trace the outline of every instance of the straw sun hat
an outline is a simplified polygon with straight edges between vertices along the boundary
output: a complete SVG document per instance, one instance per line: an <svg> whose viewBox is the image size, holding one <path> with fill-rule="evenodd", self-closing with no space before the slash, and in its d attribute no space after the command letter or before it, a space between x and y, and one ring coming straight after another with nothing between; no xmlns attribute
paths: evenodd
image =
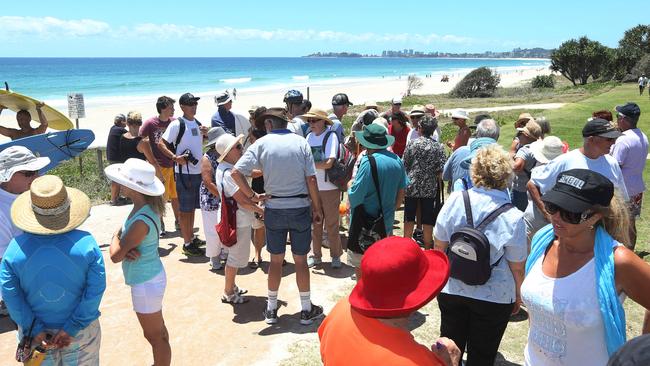
<svg viewBox="0 0 650 366"><path fill-rule="evenodd" d="M66 233L76 228L84 222L89 215L90 207L90 201L87 195L79 190L65 186L59 177L51 175L46 175L35 179L32 183L30 190L19 195L12 205L11 210L11 219L16 226L25 232L43 235L52 235Z"/></svg>
<svg viewBox="0 0 650 366"><path fill-rule="evenodd" d="M218 137L215 144L216 150L219 155L218 162L221 163L228 154L237 144L241 144L244 138L243 133L236 137L226 133Z"/></svg>
<svg viewBox="0 0 650 366"><path fill-rule="evenodd" d="M323 110L315 108L313 108L308 112L302 115L301 117L305 119L323 120L324 121L326 125L332 125L333 123L328 117L327 113Z"/></svg>
<svg viewBox="0 0 650 366"><path fill-rule="evenodd" d="M105 175L112 181L142 194L150 196L161 196L165 191L164 185L155 175L155 168L150 164L143 160L135 158L131 158L126 160L124 164L112 164L104 169Z"/></svg>

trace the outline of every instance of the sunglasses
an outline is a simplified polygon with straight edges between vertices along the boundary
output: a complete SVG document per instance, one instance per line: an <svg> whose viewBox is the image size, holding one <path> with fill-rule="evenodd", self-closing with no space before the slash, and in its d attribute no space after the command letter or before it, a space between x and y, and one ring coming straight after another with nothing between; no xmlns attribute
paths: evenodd
<svg viewBox="0 0 650 366"><path fill-rule="evenodd" d="M577 213L569 212L554 204L549 202L544 202L545 208L548 213L552 215L559 212L562 220L568 223L576 225L581 223L585 221L594 215L594 212L589 212Z"/></svg>
<svg viewBox="0 0 650 366"><path fill-rule="evenodd" d="M237 144L234 148L238 150L242 150L243 148L242 144Z"/></svg>
<svg viewBox="0 0 650 366"><path fill-rule="evenodd" d="M38 174L38 171L20 171L16 173L18 173L22 174L24 176L30 178L28 177L33 177Z"/></svg>
<svg viewBox="0 0 650 366"><path fill-rule="evenodd" d="M184 104L184 105L192 107L193 106L197 106L198 104L198 102L192 102L188 103Z"/></svg>
<svg viewBox="0 0 650 366"><path fill-rule="evenodd" d="M400 106L403 104L401 103L393 103L393 105Z"/></svg>
<svg viewBox="0 0 650 366"><path fill-rule="evenodd" d="M312 124L317 122L321 120L317 119L311 119L307 121L309 122L308 123Z"/></svg>

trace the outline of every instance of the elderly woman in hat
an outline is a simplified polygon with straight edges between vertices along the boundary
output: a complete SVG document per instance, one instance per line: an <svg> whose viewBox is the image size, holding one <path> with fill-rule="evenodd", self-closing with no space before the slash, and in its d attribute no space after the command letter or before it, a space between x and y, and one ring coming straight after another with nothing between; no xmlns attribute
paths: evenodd
<svg viewBox="0 0 650 366"><path fill-rule="evenodd" d="M449 277L449 264L446 256L438 251L423 251L410 239L398 237L390 237L379 241L372 245L365 254L361 264L361 270L363 274L349 296L344 298L337 303L318 329L321 358L325 366L354 365L400 365L427 366L458 365L460 353L454 342L446 338L440 338L430 348L416 342L410 332L409 317L432 300L440 291Z"/></svg>
<svg viewBox="0 0 650 366"><path fill-rule="evenodd" d="M242 143L244 135L236 137L229 134L223 134L217 138L215 145L216 151L219 155L215 178L215 183L220 197L231 198L235 200L237 205L236 218L236 243L230 246L225 271L225 284L224 293L220 300L225 303L236 304L246 303L248 299L242 296L248 291L238 287L235 283L236 276L239 268L243 268L247 266L250 253L251 231L255 216L263 217L264 210L243 193L230 175L234 166L244 153ZM222 199L221 210L225 210L224 203Z"/></svg>
<svg viewBox="0 0 650 366"><path fill-rule="evenodd" d="M625 246L629 239L629 216L624 200L615 193L614 185L606 176L589 169L570 169L559 174L554 186L541 197L552 222L536 233L531 244L531 252L526 263L526 278L521 289L522 297L529 313L530 325L528 340L524 355L527 365L605 365L610 357L624 344L626 336L625 316L622 301L628 296L646 309L650 308L650 266Z"/></svg>
<svg viewBox="0 0 650 366"><path fill-rule="evenodd" d="M530 178L532 169L536 166L536 160L530 149L530 145L542 138L542 131L540 126L532 119L526 123L524 127L517 128L518 133L519 145L513 158L514 162L513 168L515 175L511 192L511 198L514 205L523 212L526 208L528 203L527 190L527 183Z"/></svg>
<svg viewBox="0 0 650 366"><path fill-rule="evenodd" d="M492 365L511 314L517 313L521 302L519 289L523 278L524 265L527 253L525 225L522 212L512 206L507 188L513 175L511 159L499 145L492 144L477 150L470 167L470 174L473 185L471 189L452 192L440 212L434 229L435 247L453 257L460 256L470 262L452 261L451 268L452 274L447 284L437 299L441 314L440 335L453 339L462 352L467 349L467 365ZM481 231L489 244L485 262L492 272L480 279L486 282L468 279L468 275L474 274L476 268L462 265L477 263L479 256L475 247L462 246L457 239L460 230L468 226L470 216L474 227L484 226ZM483 226L483 220L490 218Z"/></svg>
<svg viewBox="0 0 650 366"><path fill-rule="evenodd" d="M428 249L432 248L433 244L432 232L436 214L434 210L436 205L435 200L438 193L442 170L447 159L442 144L430 139L437 126L437 120L430 116L425 116L419 121L417 129L419 138L408 144L403 156L403 161L410 184L406 188L404 206L404 237L411 238L413 234L416 218L416 212L420 209L419 222L423 229L424 246Z"/></svg>
<svg viewBox="0 0 650 366"><path fill-rule="evenodd" d="M11 217L16 227L24 232L11 241L3 257L0 272L0 282L2 293L11 317L18 326L22 341L17 355L23 363L29 358L31 348L45 343L47 350L45 362L57 365L62 364L98 365L101 334L99 322L99 307L106 285L105 269L102 254L94 238L90 233L77 229L88 217L90 210L90 200L84 193L76 189L64 186L60 178L50 174L34 179L29 190L18 196L11 207Z"/></svg>
<svg viewBox="0 0 650 366"><path fill-rule="evenodd" d="M145 337L152 347L154 365L169 365L171 361L171 350L168 334L162 313L162 303L166 286L166 274L158 253L161 218L165 211L165 203L162 196L165 191L164 184L156 177L154 167L143 160L132 158L121 164L113 164L104 169L108 178L120 184L125 195L133 201L133 207L125 222L117 231L113 237L110 246L110 258L115 263L121 262L125 283L131 287L132 303Z"/></svg>
<svg viewBox="0 0 650 366"><path fill-rule="evenodd" d="M309 124L311 132L307 136L307 141L310 146L315 163L318 192L322 205L323 222L313 225L312 232L312 247L313 255L308 258L308 267L322 264L322 255L321 248L322 244L323 228L327 231L327 237L329 242L332 268L340 268L342 251L340 238L338 233L339 217L340 191L337 186L327 180L326 170L331 168L339 152L340 146L337 134L328 128L334 124L327 116L325 111L318 109L313 109L301 117Z"/></svg>
<svg viewBox="0 0 650 366"><path fill-rule="evenodd" d="M366 155L362 157L353 183L348 190L348 197L351 214L350 237L348 241L348 263L355 268L358 279L361 274L359 270L362 255L365 250L364 245L359 245L358 235L361 228L355 226L355 215L363 215L377 219L382 217L385 231L384 235L392 235L395 210L401 206L408 181L402 160L395 154L387 150L394 142L395 138L387 134L387 130L380 124L373 123L365 127L363 131L354 132L358 142L366 148Z"/></svg>

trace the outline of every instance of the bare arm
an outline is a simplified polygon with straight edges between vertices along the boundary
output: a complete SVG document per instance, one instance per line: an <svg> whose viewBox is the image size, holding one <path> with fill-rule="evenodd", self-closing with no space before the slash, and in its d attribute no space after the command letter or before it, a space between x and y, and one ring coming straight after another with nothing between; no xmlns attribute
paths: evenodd
<svg viewBox="0 0 650 366"><path fill-rule="evenodd" d="M436 239L434 239L434 249L444 252L446 251L449 243L448 241L443 241Z"/></svg>
<svg viewBox="0 0 650 366"><path fill-rule="evenodd" d="M523 170L525 164L525 160L522 158L515 158L513 169L516 172L518 172Z"/></svg>
<svg viewBox="0 0 650 366"><path fill-rule="evenodd" d="M157 145L159 150L164 155L170 159L171 160L180 165L185 165L187 162L184 158L183 156L178 156L176 155L168 148L165 140L161 138Z"/></svg>
<svg viewBox="0 0 650 366"><path fill-rule="evenodd" d="M11 128L0 126L0 134L1 134L10 138L13 140L16 136L18 132L21 132L19 130Z"/></svg>
<svg viewBox="0 0 650 366"><path fill-rule="evenodd" d="M144 154L146 159L150 164L154 166L157 177L163 182L163 177L160 165L155 157L151 148L151 145L148 138L143 138L138 144L136 148L140 153Z"/></svg>
<svg viewBox="0 0 650 366"><path fill-rule="evenodd" d="M251 175L252 178L258 178L263 176L263 172L262 171L257 169L253 169Z"/></svg>
<svg viewBox="0 0 650 366"><path fill-rule="evenodd" d="M39 116L39 118L40 126L34 130L35 134L40 134L45 133L48 127L48 121L44 113L43 113L41 108L45 105L41 101L40 103L36 105L36 110Z"/></svg>
<svg viewBox="0 0 650 366"><path fill-rule="evenodd" d="M622 246L618 246L614 252L615 272L615 279L617 290L622 291L637 303L646 309L646 315L644 321L644 332L650 331L648 328L648 309L650 309L650 264L647 263L626 247Z"/></svg>
<svg viewBox="0 0 650 366"><path fill-rule="evenodd" d="M246 197L250 198L254 202L260 202L263 198L263 197L255 193L251 188L247 181L245 176L239 171L235 168L232 168L231 173L232 178L239 188L239 192L243 193Z"/></svg>
<svg viewBox="0 0 650 366"><path fill-rule="evenodd" d="M205 186L212 195L219 197L220 195L217 188L216 184L212 181L215 173L213 169L209 159L204 156L201 160L201 172L202 180Z"/></svg>
<svg viewBox="0 0 650 366"><path fill-rule="evenodd" d="M248 197L239 189L232 197L235 199L239 207L243 208L249 211L254 212L260 215L264 215L264 210L254 202Z"/></svg>
<svg viewBox="0 0 650 366"><path fill-rule="evenodd" d="M321 204L319 195L318 190L316 176L309 176L305 177L309 193L310 198L312 203L312 218L313 222L318 224L322 222Z"/></svg>
<svg viewBox="0 0 650 366"><path fill-rule="evenodd" d="M512 262L508 261L508 265L513 276L515 282L516 296L515 302L512 314L517 314L522 303L520 290L525 276L525 261L519 262Z"/></svg>
<svg viewBox="0 0 650 366"><path fill-rule="evenodd" d="M136 220L130 227L124 238L120 239L121 232L119 231L113 236L109 251L111 259L115 264L122 261L126 258L128 253L139 246L149 232L149 226L140 220Z"/></svg>
<svg viewBox="0 0 650 366"><path fill-rule="evenodd" d="M318 169L325 169L323 170L329 169L331 168L335 160L335 158L329 158L329 159L323 162L316 162L315 164L315 168Z"/></svg>
<svg viewBox="0 0 650 366"><path fill-rule="evenodd" d="M396 211L401 207L405 194L405 190L402 188L398 190L396 197L394 210Z"/></svg>
<svg viewBox="0 0 650 366"><path fill-rule="evenodd" d="M541 199L541 193L536 185L530 180L527 183L527 188L532 201L536 206L540 212L544 215L547 221L550 222L550 214L546 211L542 200Z"/></svg>

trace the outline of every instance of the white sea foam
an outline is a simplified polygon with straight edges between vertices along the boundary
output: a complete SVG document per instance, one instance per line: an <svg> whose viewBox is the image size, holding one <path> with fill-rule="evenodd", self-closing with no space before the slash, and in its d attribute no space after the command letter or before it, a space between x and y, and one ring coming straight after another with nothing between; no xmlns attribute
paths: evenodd
<svg viewBox="0 0 650 366"><path fill-rule="evenodd" d="M245 77L241 78L236 78L220 79L219 81L223 83L232 84L246 83L252 81L252 78L250 77Z"/></svg>
<svg viewBox="0 0 650 366"><path fill-rule="evenodd" d="M294 80L299 80L297 81L304 80L309 80L309 76L307 75L300 75L296 76L292 76L293 81Z"/></svg>

